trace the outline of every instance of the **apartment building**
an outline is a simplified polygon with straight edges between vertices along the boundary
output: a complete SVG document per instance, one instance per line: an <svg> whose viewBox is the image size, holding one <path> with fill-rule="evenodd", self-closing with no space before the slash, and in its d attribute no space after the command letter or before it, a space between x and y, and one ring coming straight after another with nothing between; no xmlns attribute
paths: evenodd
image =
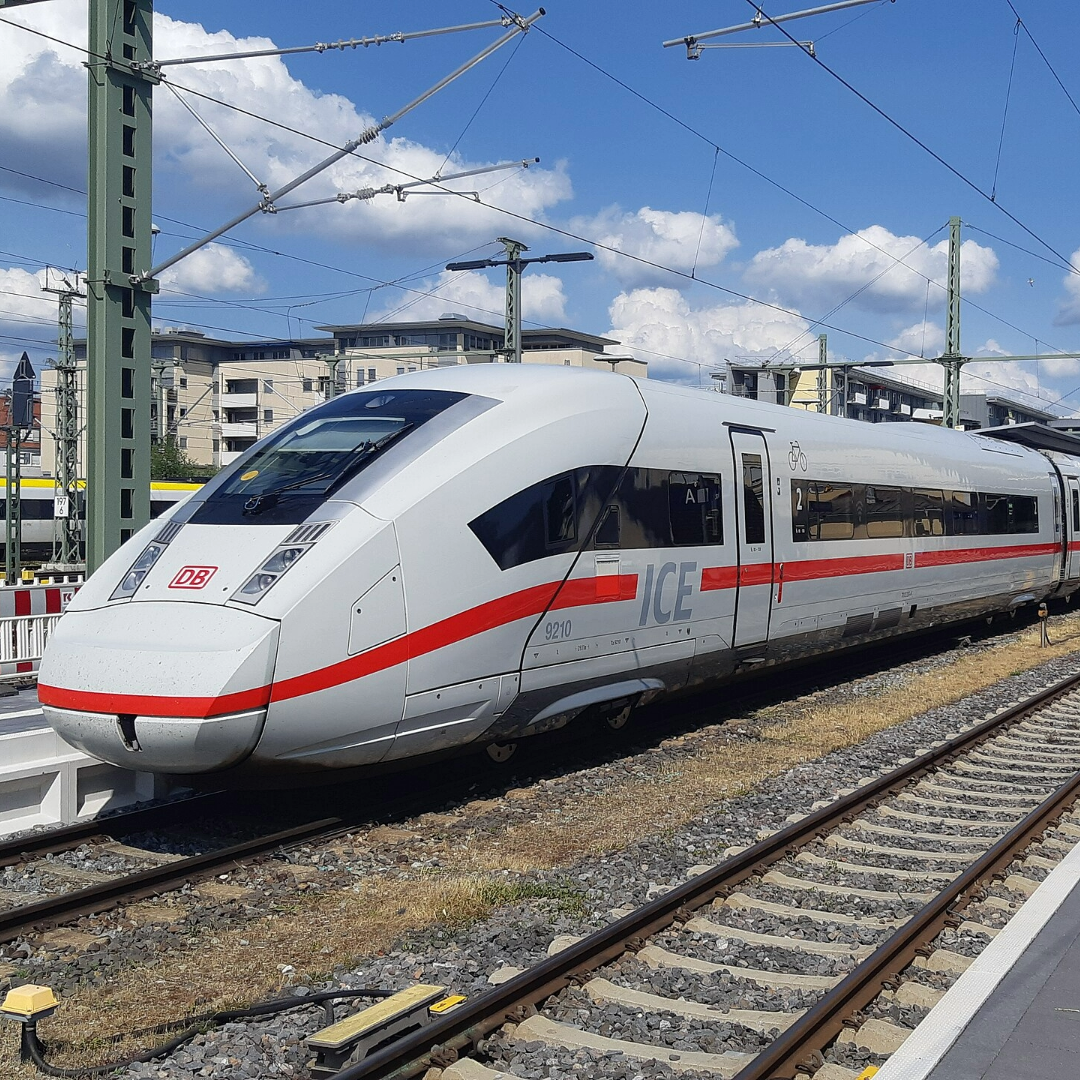
<svg viewBox="0 0 1080 1080"><path fill-rule="evenodd" d="M153 439L174 438L191 460L200 465L227 466L256 441L299 414L326 399L334 383L337 393L414 370L466 363L487 363L503 361L504 328L450 314L436 320L399 323L351 324L319 327L319 338L233 340L212 338L192 329L164 328L152 333L152 381L151 430ZM606 352L616 341L563 328L523 331L523 362L616 370L644 377L648 370L646 362ZM44 476L54 475L55 462L56 372L47 368L41 374L41 469ZM76 342L76 381L80 413L85 416L86 396L85 341ZM81 437L80 461L85 462L85 436Z"/></svg>

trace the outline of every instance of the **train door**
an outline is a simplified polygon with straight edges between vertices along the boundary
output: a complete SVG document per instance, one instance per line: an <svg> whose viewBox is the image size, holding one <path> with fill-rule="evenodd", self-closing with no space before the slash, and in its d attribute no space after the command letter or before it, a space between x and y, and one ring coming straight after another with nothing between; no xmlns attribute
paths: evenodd
<svg viewBox="0 0 1080 1080"><path fill-rule="evenodd" d="M1066 514L1068 527L1067 531L1068 543L1067 547L1068 555L1066 577L1071 580L1080 579L1080 482L1074 477L1068 477L1068 504Z"/></svg>
<svg viewBox="0 0 1080 1080"><path fill-rule="evenodd" d="M760 433L731 430L730 435L733 455L737 513L738 577L734 637L734 646L739 647L764 642L768 638L773 586L773 540L769 494L771 487L771 475L765 438Z"/></svg>

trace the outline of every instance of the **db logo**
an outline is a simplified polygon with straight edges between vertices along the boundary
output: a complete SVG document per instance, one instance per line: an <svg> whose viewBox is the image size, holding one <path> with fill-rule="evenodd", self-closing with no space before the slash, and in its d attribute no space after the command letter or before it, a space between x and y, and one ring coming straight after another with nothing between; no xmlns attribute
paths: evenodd
<svg viewBox="0 0 1080 1080"><path fill-rule="evenodd" d="M181 568L169 584L169 588L190 589L202 589L217 570L217 566L210 566L189 565Z"/></svg>

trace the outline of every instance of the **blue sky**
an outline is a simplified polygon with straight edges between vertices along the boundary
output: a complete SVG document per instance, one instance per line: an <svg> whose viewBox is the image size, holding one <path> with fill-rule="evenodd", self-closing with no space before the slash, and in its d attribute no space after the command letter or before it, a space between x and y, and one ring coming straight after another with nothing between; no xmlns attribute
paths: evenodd
<svg viewBox="0 0 1080 1080"><path fill-rule="evenodd" d="M538 166L447 185L480 193L480 203L450 195L391 196L252 219L219 245L174 268L153 308L155 325L196 327L219 337L309 335L315 325L458 311L497 322L501 319L501 273L444 274L446 261L500 253L495 236L516 236L534 253L594 249L596 262L531 268L525 276L523 308L531 325L563 325L617 338L658 376L696 383L725 358L811 357L824 320L832 356L858 360L940 352L943 333L946 223L955 214L964 220L962 346L974 356L1080 350L1080 259L1080 216L1073 179L1080 161L1080 82L1074 61L1080 8L1059 0L895 0L786 24L795 38L814 41L820 64L795 48L711 49L694 62L662 41L747 20L754 12L746 1L551 0L536 27L403 119L363 152L296 192L295 201L522 158L542 158ZM78 52L0 22L0 166L54 181L52 185L0 170L0 362L28 348L36 365L50 354L55 302L35 296L42 265L84 266L85 230L85 188L85 72ZM413 98L499 35L483 30L368 49L171 69L169 79L259 178L276 187L330 151L306 134L336 145ZM361 37L498 18L491 0L292 4L159 1L155 52L160 57ZM155 255L161 259L256 201L255 187L163 87L155 96ZM1080 360L971 365L967 386L992 392L1014 387L1080 409ZM85 44L85 0L49 0L0 15L78 45ZM956 169L955 174L857 97L838 76ZM188 94L191 88L295 130L291 131ZM906 377L940 385L938 368L908 368ZM785 41L774 28L726 41ZM773 0L770 15L809 6Z"/></svg>

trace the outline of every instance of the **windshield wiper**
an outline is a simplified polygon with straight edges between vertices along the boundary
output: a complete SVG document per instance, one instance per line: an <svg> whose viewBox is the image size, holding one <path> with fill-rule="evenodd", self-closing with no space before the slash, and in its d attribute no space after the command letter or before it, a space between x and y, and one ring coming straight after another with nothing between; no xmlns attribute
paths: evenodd
<svg viewBox="0 0 1080 1080"><path fill-rule="evenodd" d="M327 471L303 478L286 485L253 495L245 502L242 513L246 515L259 513L269 508L266 504L269 499L271 506L275 504L279 496L292 490L323 480L333 480L351 475L361 462L380 452L416 425L409 423L375 441L368 441L355 448L353 452L358 458L343 471Z"/></svg>

